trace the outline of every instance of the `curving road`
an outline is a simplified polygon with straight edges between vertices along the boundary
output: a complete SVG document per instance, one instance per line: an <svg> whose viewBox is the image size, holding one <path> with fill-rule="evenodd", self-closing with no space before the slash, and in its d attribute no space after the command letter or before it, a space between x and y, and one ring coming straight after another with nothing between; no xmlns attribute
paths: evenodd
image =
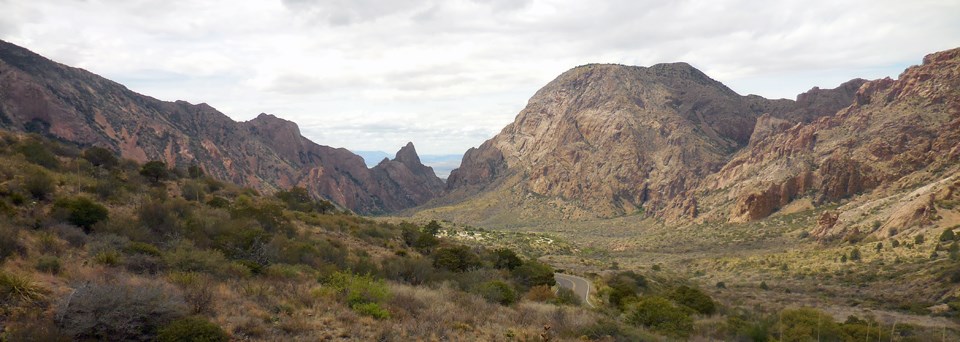
<svg viewBox="0 0 960 342"><path fill-rule="evenodd" d="M567 274L555 273L555 279L559 286L570 289L585 303L591 307L595 307L589 300L589 295L591 288L591 282L584 278L577 276Z"/></svg>

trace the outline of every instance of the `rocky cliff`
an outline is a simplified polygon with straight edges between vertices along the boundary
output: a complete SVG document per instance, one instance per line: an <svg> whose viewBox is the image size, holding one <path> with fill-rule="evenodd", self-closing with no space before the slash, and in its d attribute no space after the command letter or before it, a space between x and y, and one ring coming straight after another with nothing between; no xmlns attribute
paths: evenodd
<svg viewBox="0 0 960 342"><path fill-rule="evenodd" d="M519 208L529 201L546 201L566 218L587 217L605 217L644 212L669 220L695 217L699 210L695 191L701 187L706 176L720 171L737 152L749 145L752 140L782 132L797 124L814 120L848 106L863 80L850 81L833 90L814 89L798 97L798 101L765 99L758 96L741 96L686 63L657 64L649 68L617 65L586 65L565 72L536 93L514 121L493 138L465 154L460 168L450 174L446 204L469 199L479 194L493 192L514 200Z"/></svg>
<svg viewBox="0 0 960 342"><path fill-rule="evenodd" d="M181 167L194 163L200 164L211 175L268 192L297 185L305 187L316 196L327 198L347 208L363 213L378 213L394 211L424 203L443 191L443 183L429 168L420 164L412 145L405 146L398 155L398 161L380 168L368 169L361 158L346 150L319 145L303 137L295 123L265 113L248 122L235 122L209 105L162 101L133 92L121 85L86 71L61 65L15 45L0 41L0 127L16 130L34 132L87 146L97 145L119 151L123 157L138 161L157 160Z"/></svg>

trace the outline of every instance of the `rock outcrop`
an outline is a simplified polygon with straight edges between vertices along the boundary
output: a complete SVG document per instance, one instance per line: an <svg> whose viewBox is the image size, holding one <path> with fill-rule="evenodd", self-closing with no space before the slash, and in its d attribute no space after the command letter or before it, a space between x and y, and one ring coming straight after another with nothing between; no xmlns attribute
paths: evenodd
<svg viewBox="0 0 960 342"><path fill-rule="evenodd" d="M319 145L303 137L295 123L265 113L247 122L235 122L209 105L162 101L133 92L121 85L86 71L61 65L15 45L0 41L0 127L37 133L86 146L96 145L117 151L124 157L138 161L161 160L170 165L182 167L197 163L213 176L269 192L294 186L303 186L316 196L326 198L360 213L381 213L395 211L421 204L440 194L444 188L442 181L433 174L432 169L421 164L411 143L402 149L396 162L382 168L367 169L362 158L345 149Z"/></svg>
<svg viewBox="0 0 960 342"><path fill-rule="evenodd" d="M897 80L885 79L865 83L858 89L851 104L832 116L826 116L807 124L796 125L780 133L761 135L712 177L708 191L729 190L728 197L735 201L730 213L730 221L742 222L764 217L801 195L811 195L815 203L833 202L888 185L918 171L927 170L934 174L960 162L960 62L960 48L927 56L922 65L909 68Z"/></svg>

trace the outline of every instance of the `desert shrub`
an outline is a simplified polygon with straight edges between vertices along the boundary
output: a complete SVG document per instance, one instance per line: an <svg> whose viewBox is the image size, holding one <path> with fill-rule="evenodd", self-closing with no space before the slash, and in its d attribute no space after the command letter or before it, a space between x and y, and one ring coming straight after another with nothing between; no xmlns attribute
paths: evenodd
<svg viewBox="0 0 960 342"><path fill-rule="evenodd" d="M194 180L183 182L181 190L181 196L185 199L191 201L200 201L204 198L205 192L205 188L204 184Z"/></svg>
<svg viewBox="0 0 960 342"><path fill-rule="evenodd" d="M28 162L50 169L56 169L59 165L59 161L50 149L40 141L25 141L18 146L17 151L25 157Z"/></svg>
<svg viewBox="0 0 960 342"><path fill-rule="evenodd" d="M379 304L384 302L389 299L390 294L386 284L383 280L378 280L369 275L356 275L346 272L336 272L327 278L325 284L343 301L350 307L356 311L358 306L363 310L369 310L370 306L360 306L366 304Z"/></svg>
<svg viewBox="0 0 960 342"><path fill-rule="evenodd" d="M37 320L30 320L22 322L17 322L7 325L5 332L0 335L0 341L21 342L68 342L72 341L71 337L67 335L49 319L41 319Z"/></svg>
<svg viewBox="0 0 960 342"><path fill-rule="evenodd" d="M137 213L140 223L152 231L162 235L174 235L179 232L184 222L192 214L192 208L188 202L181 200L173 199L165 201L158 199L154 199L142 204L138 209Z"/></svg>
<svg viewBox="0 0 960 342"><path fill-rule="evenodd" d="M33 282L30 278L0 270L0 306L8 303L25 302L34 303L44 300L48 291L39 285Z"/></svg>
<svg viewBox="0 0 960 342"><path fill-rule="evenodd" d="M142 284L132 285L122 284L88 283L76 289L71 296L64 300L59 309L58 325L68 334L78 340L106 340L149 341L155 339L160 328L181 317L186 313L186 308L182 300L175 291L155 284Z"/></svg>
<svg viewBox="0 0 960 342"><path fill-rule="evenodd" d="M645 296L640 299L627 310L626 317L626 321L632 324L646 327L663 334L673 336L686 337L692 330L693 326L693 322L687 310L676 306L665 298L657 296Z"/></svg>
<svg viewBox="0 0 960 342"><path fill-rule="evenodd" d="M422 232L418 232L417 237L413 244L413 247L422 252L426 252L431 250L435 247L439 245L439 239L435 236L431 234Z"/></svg>
<svg viewBox="0 0 960 342"><path fill-rule="evenodd" d="M198 272L218 274L224 272L224 269L229 263L221 252L214 250L202 250L195 248L191 243L182 242L175 248L164 256L164 260L169 267L176 270L184 272Z"/></svg>
<svg viewBox="0 0 960 342"><path fill-rule="evenodd" d="M248 218L256 220L267 232L291 235L293 231L288 218L283 215L283 207L275 201L271 201L263 200L256 202L248 196L239 196L232 206L230 211L232 218Z"/></svg>
<svg viewBox="0 0 960 342"><path fill-rule="evenodd" d="M351 306L352 309L359 314L373 317L377 319L389 319L390 315L389 311L383 308L380 304L376 303L362 303Z"/></svg>
<svg viewBox="0 0 960 342"><path fill-rule="evenodd" d="M560 287L557 292L555 299L553 299L552 303L559 305L580 305L582 301L578 295L572 290L568 288Z"/></svg>
<svg viewBox="0 0 960 342"><path fill-rule="evenodd" d="M521 260L513 250L505 248L501 248L494 251L495 260L494 261L494 266L499 269L504 269L513 270L523 264L522 260Z"/></svg>
<svg viewBox="0 0 960 342"><path fill-rule="evenodd" d="M917 245L922 245L925 241L925 236L921 234L919 234L914 237L914 243Z"/></svg>
<svg viewBox="0 0 960 342"><path fill-rule="evenodd" d="M556 284L554 276L554 271L552 267L536 260L530 260L517 267L511 272L512 276L520 288L526 289L534 286L543 285L552 286Z"/></svg>
<svg viewBox="0 0 960 342"><path fill-rule="evenodd" d="M424 226L423 231L424 232L431 235L437 235L442 227L436 220L431 220L429 223Z"/></svg>
<svg viewBox="0 0 960 342"><path fill-rule="evenodd" d="M433 265L437 268L447 270L453 272L464 272L481 266L480 258L468 247L461 244L456 246L438 248L433 254Z"/></svg>
<svg viewBox="0 0 960 342"><path fill-rule="evenodd" d="M634 328L621 324L615 320L605 317L598 320L594 323L578 330L577 334L581 336L585 336L592 341L609 340L618 341L653 341L661 339L638 331Z"/></svg>
<svg viewBox="0 0 960 342"><path fill-rule="evenodd" d="M432 280L434 277L435 270L430 261L423 258L401 257L392 257L383 260L381 266L382 273L385 278L396 281L407 283L416 286Z"/></svg>
<svg viewBox="0 0 960 342"><path fill-rule="evenodd" d="M189 307L192 313L197 314L213 313L214 287L213 281L209 275L192 272L176 272L169 275L170 281L181 289L183 294L183 298Z"/></svg>
<svg viewBox="0 0 960 342"><path fill-rule="evenodd" d="M25 255L26 251L19 237L19 229L0 223L0 264L9 257L15 254Z"/></svg>
<svg viewBox="0 0 960 342"><path fill-rule="evenodd" d="M214 208L226 208L230 206L230 202L226 199L222 197L218 196L213 196L211 199L206 202L207 205Z"/></svg>
<svg viewBox="0 0 960 342"><path fill-rule="evenodd" d="M111 169L119 165L119 161L114 152L101 147L91 147L83 151L82 158L90 162L93 166Z"/></svg>
<svg viewBox="0 0 960 342"><path fill-rule="evenodd" d="M299 187L295 187L288 190L281 191L275 194L278 199L284 203L289 210L305 212L317 212L323 214L332 212L336 207L328 201L322 200L315 200L310 195L305 188Z"/></svg>
<svg viewBox="0 0 960 342"><path fill-rule="evenodd" d="M120 265L121 261L121 257L120 253L114 250L110 250L108 251L103 251L95 254L93 259L95 263L106 266L110 266L112 267Z"/></svg>
<svg viewBox="0 0 960 342"><path fill-rule="evenodd" d="M159 248L152 244L144 242L132 242L124 248L125 252L132 254L141 254L153 256L158 256L163 255Z"/></svg>
<svg viewBox="0 0 960 342"><path fill-rule="evenodd" d="M167 266L163 258L156 256L145 254L134 254L123 257L122 263L125 269L131 272L138 274L154 275L159 274L166 270Z"/></svg>
<svg viewBox="0 0 960 342"><path fill-rule="evenodd" d="M87 235L79 228L75 226L67 224L57 224L50 228L51 231L68 243L71 247L78 248L83 247L87 242Z"/></svg>
<svg viewBox="0 0 960 342"><path fill-rule="evenodd" d="M609 303L618 308L623 308L625 304L636 299L639 292L647 286L646 278L631 271L616 273L606 282L610 289L608 295Z"/></svg>
<svg viewBox="0 0 960 342"><path fill-rule="evenodd" d="M230 340L229 336L222 328L202 317L196 316L190 316L173 321L168 325L160 329L157 337L157 341L162 342L225 342Z"/></svg>
<svg viewBox="0 0 960 342"><path fill-rule="evenodd" d="M54 233L47 231L40 231L36 236L36 247L40 253L51 254L58 255L63 252L64 247L65 243L57 237Z"/></svg>
<svg viewBox="0 0 960 342"><path fill-rule="evenodd" d="M27 173L24 178L23 189L34 198L42 201L50 199L56 188L55 179L46 171L38 168Z"/></svg>
<svg viewBox="0 0 960 342"><path fill-rule="evenodd" d="M59 258L55 256L49 255L44 255L39 257L35 265L35 269L39 271L53 274L57 274L61 272L62 268L61 262Z"/></svg>
<svg viewBox="0 0 960 342"><path fill-rule="evenodd" d="M482 284L474 291L489 302L504 305L509 305L514 303L518 300L517 295L513 288L508 284L499 280L494 280Z"/></svg>
<svg viewBox="0 0 960 342"><path fill-rule="evenodd" d="M698 289L682 285L674 290L670 295L670 299L674 300L678 304L686 306L693 309L699 313L707 315L712 314L716 312L716 304L709 296Z"/></svg>
<svg viewBox="0 0 960 342"><path fill-rule="evenodd" d="M861 253L858 247L855 247L850 253L849 260L854 261L860 261L862 257Z"/></svg>
<svg viewBox="0 0 960 342"><path fill-rule="evenodd" d="M74 198L65 198L57 200L54 204L55 210L62 212L68 222L82 228L88 232L93 225L108 218L109 212L107 208L84 197L78 197Z"/></svg>
<svg viewBox="0 0 960 342"><path fill-rule="evenodd" d="M524 299L532 301L541 302L547 302L552 301L557 297L551 287L544 285L539 285L537 286L531 287L523 297Z"/></svg>
<svg viewBox="0 0 960 342"><path fill-rule="evenodd" d="M740 313L728 315L722 330L726 335L734 337L739 341L756 341L765 342L770 340L770 329L772 329L772 321L769 319L759 319Z"/></svg>
<svg viewBox="0 0 960 342"><path fill-rule="evenodd" d="M817 339L829 341L834 341L841 340L842 336L841 330L831 316L818 310L810 308L801 308L797 309L786 309L781 312L777 325L772 329L775 333L782 331L783 335L780 337L782 341L808 341Z"/></svg>

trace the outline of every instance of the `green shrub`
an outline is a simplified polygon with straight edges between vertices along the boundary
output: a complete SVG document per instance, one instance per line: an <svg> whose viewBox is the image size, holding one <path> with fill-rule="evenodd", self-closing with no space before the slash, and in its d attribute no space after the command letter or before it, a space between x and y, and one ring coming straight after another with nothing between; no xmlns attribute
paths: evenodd
<svg viewBox="0 0 960 342"><path fill-rule="evenodd" d="M230 263L221 252L213 250L201 250L188 243L182 243L173 250L167 253L164 257L166 264L173 269L184 272L200 272L218 274L223 272L225 267Z"/></svg>
<svg viewBox="0 0 960 342"><path fill-rule="evenodd" d="M53 274L57 274L61 272L62 266L59 258L55 256L49 255L44 255L39 257L35 265L35 269L39 271Z"/></svg>
<svg viewBox="0 0 960 342"><path fill-rule="evenodd" d="M77 197L75 198L66 198L58 200L53 204L56 211L65 212L67 221L89 232L91 227L98 222L106 220L109 216L109 212L107 208L84 197Z"/></svg>
<svg viewBox="0 0 960 342"><path fill-rule="evenodd" d="M149 161L143 165L140 170L140 174L148 179L152 183L155 185L159 184L163 180L169 178L169 171L165 163L160 161Z"/></svg>
<svg viewBox="0 0 960 342"><path fill-rule="evenodd" d="M52 176L51 177L47 171L37 168L36 168L25 175L23 184L24 188L22 188L34 198L41 201L48 200L56 189L55 181Z"/></svg>
<svg viewBox="0 0 960 342"><path fill-rule="evenodd" d="M191 316L176 320L159 330L159 332L157 340L161 342L225 342L230 340L229 335L219 326L199 316Z"/></svg>
<svg viewBox="0 0 960 342"><path fill-rule="evenodd" d="M205 186L200 181L191 180L183 183L181 190L181 196L185 199L191 201L200 201L204 198L205 194Z"/></svg>
<svg viewBox="0 0 960 342"><path fill-rule="evenodd" d="M862 257L861 253L858 247L855 247L850 253L849 260L854 261L860 261Z"/></svg>
<svg viewBox="0 0 960 342"><path fill-rule="evenodd" d="M513 250L505 248L501 248L494 251L495 259L494 266L499 269L507 269L511 271L520 266L524 263L522 261Z"/></svg>
<svg viewBox="0 0 960 342"><path fill-rule="evenodd" d="M47 146L38 141L25 141L16 150L25 157L28 162L42 166L48 169L56 169L59 165L59 161Z"/></svg>
<svg viewBox="0 0 960 342"><path fill-rule="evenodd" d="M83 151L82 157L96 167L103 167L107 169L111 169L119 165L119 161L114 152L101 147L91 147Z"/></svg>
<svg viewBox="0 0 960 342"><path fill-rule="evenodd" d="M38 318L33 319L28 319L22 322L7 322L5 331L0 336L0 341L21 342L68 342L72 341L71 337L64 334L60 328L56 326L52 319Z"/></svg>
<svg viewBox="0 0 960 342"><path fill-rule="evenodd" d="M689 335L693 328L693 321L687 310L676 306L665 298L656 296L645 296L640 299L627 310L626 317L626 321L632 324L646 327L663 334L682 337Z"/></svg>
<svg viewBox="0 0 960 342"><path fill-rule="evenodd" d="M225 208L229 206L230 202L226 199L222 197L218 196L213 196L211 199L206 202L207 205L214 208Z"/></svg>
<svg viewBox="0 0 960 342"><path fill-rule="evenodd" d="M646 278L631 271L620 272L612 276L607 282L610 289L608 297L611 304L618 308L623 308L624 305L636 299L639 292L643 289L647 287L647 283Z"/></svg>
<svg viewBox="0 0 960 342"><path fill-rule="evenodd" d="M382 274L388 279L407 283L416 286L430 281L434 278L435 270L430 261L424 258L402 257L393 257L384 260L381 266Z"/></svg>
<svg viewBox="0 0 960 342"><path fill-rule="evenodd" d="M688 307L698 312L698 313L708 315L716 312L716 305L712 298L698 289L683 285L674 290L670 297L673 300L677 303Z"/></svg>
<svg viewBox="0 0 960 342"><path fill-rule="evenodd" d="M326 279L325 283L334 292L350 307L355 310L361 305L374 303L377 304L385 302L390 296L386 283L382 280L378 280L369 275L356 275L346 272L336 272Z"/></svg>
<svg viewBox="0 0 960 342"><path fill-rule="evenodd" d="M437 268L447 270L453 272L464 272L481 266L480 258L468 247L463 245L456 245L458 246L446 247L437 249L433 254L433 265Z"/></svg>
<svg viewBox="0 0 960 342"><path fill-rule="evenodd" d="M114 267L119 265L121 260L120 254L115 251L111 250L109 251L103 251L98 253L94 256L94 260L97 264Z"/></svg>
<svg viewBox="0 0 960 342"><path fill-rule="evenodd" d="M503 305L509 305L514 303L518 300L517 295L513 288L508 284L502 281L494 280L481 284L476 291L481 297L492 303L497 303Z"/></svg>
<svg viewBox="0 0 960 342"><path fill-rule="evenodd" d="M952 228L946 228L942 233L939 238L939 241L944 242L953 241L956 239L956 235L953 230Z"/></svg>
<svg viewBox="0 0 960 342"><path fill-rule="evenodd" d="M143 242L131 242L125 249L126 253L137 254L141 254L153 256L158 256L163 255L159 248L152 244Z"/></svg>
<svg viewBox="0 0 960 342"><path fill-rule="evenodd" d="M373 317L377 319L389 319L390 315L389 311L383 308L377 303L362 303L351 306L352 309L359 314Z"/></svg>
<svg viewBox="0 0 960 342"><path fill-rule="evenodd" d="M515 268L511 273L513 277L519 286L524 289L539 285L543 285L552 286L556 284L554 276L554 271L551 266L536 260L530 260Z"/></svg>
<svg viewBox="0 0 960 342"><path fill-rule="evenodd" d="M842 339L842 333L839 327L831 316L815 309L809 308L800 308L798 309L786 309L781 312L780 317L776 326L772 330L778 333L782 331L781 341L807 341L819 339L826 341L836 341Z"/></svg>

